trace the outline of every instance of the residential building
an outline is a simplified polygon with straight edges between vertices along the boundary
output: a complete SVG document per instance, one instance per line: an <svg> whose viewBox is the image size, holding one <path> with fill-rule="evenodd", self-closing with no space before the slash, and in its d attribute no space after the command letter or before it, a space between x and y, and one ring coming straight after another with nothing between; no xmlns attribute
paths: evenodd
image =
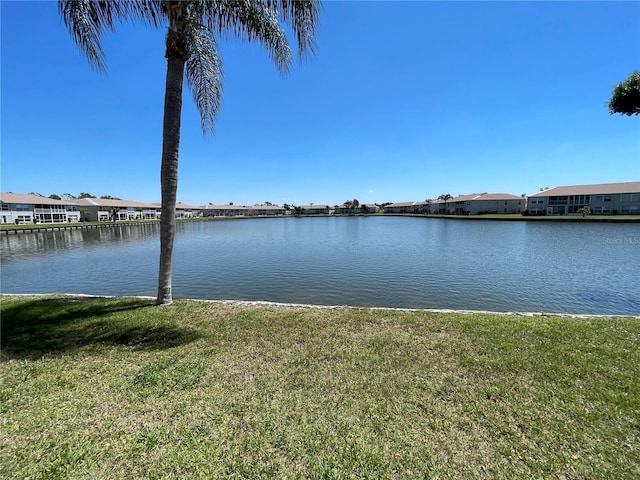
<svg viewBox="0 0 640 480"><path fill-rule="evenodd" d="M300 212L304 215L315 215L330 214L330 207L327 205L305 205L299 207L303 210Z"/></svg>
<svg viewBox="0 0 640 480"><path fill-rule="evenodd" d="M428 212L429 202L405 202L393 203L389 204L384 207L384 213L389 214L401 214L405 213L414 214L422 214Z"/></svg>
<svg viewBox="0 0 640 480"><path fill-rule="evenodd" d="M376 213L379 211L379 207L375 204L365 203L366 204L361 204L357 207L353 207L349 208L344 204L335 206L334 211L335 214L353 214L372 213Z"/></svg>
<svg viewBox="0 0 640 480"><path fill-rule="evenodd" d="M82 209L84 221L111 221L154 220L160 218L160 208L159 204L150 204L129 200L94 198L83 198L70 201L76 204Z"/></svg>
<svg viewBox="0 0 640 480"><path fill-rule="evenodd" d="M284 215L286 211L284 208L276 205L255 205L253 206L247 207L249 215L256 216L277 216Z"/></svg>
<svg viewBox="0 0 640 480"><path fill-rule="evenodd" d="M176 202L176 219L194 218L199 216L200 212L199 208L191 205L184 204L180 202ZM161 203L155 203L151 205L157 208L157 218L160 218L161 210Z"/></svg>
<svg viewBox="0 0 640 480"><path fill-rule="evenodd" d="M436 200L430 203L430 213L461 215L500 214L520 214L526 207L526 197L503 193L473 193L475 194L459 195L446 201L442 200Z"/></svg>
<svg viewBox="0 0 640 480"><path fill-rule="evenodd" d="M619 183L567 186L554 187L529 196L527 210L530 215L578 215L581 208L589 208L592 214L601 215L640 215L640 182L625 182Z"/></svg>
<svg viewBox="0 0 640 480"><path fill-rule="evenodd" d="M199 207L201 214L206 217L213 216L213 217L222 216L244 216L249 214L249 208L242 206L230 204L224 205L215 205L210 203L204 206Z"/></svg>
<svg viewBox="0 0 640 480"><path fill-rule="evenodd" d="M57 200L33 194L0 193L0 223L59 223L76 222L80 221L80 215L79 206L72 201Z"/></svg>

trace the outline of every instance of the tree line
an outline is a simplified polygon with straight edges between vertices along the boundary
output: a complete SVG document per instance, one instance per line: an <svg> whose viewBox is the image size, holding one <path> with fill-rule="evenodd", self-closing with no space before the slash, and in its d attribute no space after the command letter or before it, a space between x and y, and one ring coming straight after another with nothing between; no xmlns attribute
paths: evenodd
<svg viewBox="0 0 640 480"><path fill-rule="evenodd" d="M120 198L109 195L103 195L99 197L95 195L85 192L80 192L77 196L70 193L64 193L60 195L54 193L46 197L42 194L37 192L29 192L28 194L56 200L70 200L88 198L113 199L111 200L123 200Z"/></svg>

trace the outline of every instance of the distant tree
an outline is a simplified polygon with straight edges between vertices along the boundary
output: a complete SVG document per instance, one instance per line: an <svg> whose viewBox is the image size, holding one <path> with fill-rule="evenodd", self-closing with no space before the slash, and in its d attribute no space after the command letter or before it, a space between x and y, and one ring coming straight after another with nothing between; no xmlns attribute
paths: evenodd
<svg viewBox="0 0 640 480"><path fill-rule="evenodd" d="M303 213L304 209L303 207L298 205L299 206L294 206L294 210L296 215L299 215Z"/></svg>
<svg viewBox="0 0 640 480"><path fill-rule="evenodd" d="M45 196L40 193L36 192L30 192L27 194L31 195L40 196L38 197L43 197Z"/></svg>
<svg viewBox="0 0 640 480"><path fill-rule="evenodd" d="M79 209L79 210L81 217L80 221L86 221L87 219L87 215L91 212L86 208L83 207Z"/></svg>
<svg viewBox="0 0 640 480"><path fill-rule="evenodd" d="M347 208L348 212L348 214L352 214L351 213L353 206L353 202L350 200L348 200L344 202L344 207Z"/></svg>
<svg viewBox="0 0 640 480"><path fill-rule="evenodd" d="M291 211L291 207L292 208L290 204L286 203L283 204L283 209L286 211Z"/></svg>
<svg viewBox="0 0 640 480"><path fill-rule="evenodd" d="M448 201L453 198L450 194L446 193L448 194L443 194L438 197L438 200L441 200L445 202L445 214L448 214Z"/></svg>
<svg viewBox="0 0 640 480"><path fill-rule="evenodd" d="M582 207L578 209L577 213L579 213L581 214L583 218L588 215L591 215L591 209L588 207Z"/></svg>
<svg viewBox="0 0 640 480"><path fill-rule="evenodd" d="M101 199L106 199L121 200L121 198L115 197L108 195L104 195L99 197Z"/></svg>
<svg viewBox="0 0 640 480"><path fill-rule="evenodd" d="M116 207L110 207L109 209L111 221L116 222L118 212L120 211L120 208Z"/></svg>
<svg viewBox="0 0 640 480"><path fill-rule="evenodd" d="M425 200L426 206L426 215L429 215L430 211L430 207L433 202L433 200L431 199L427 199Z"/></svg>
<svg viewBox="0 0 640 480"><path fill-rule="evenodd" d="M357 199L353 199L351 203L352 203L352 208L354 209L358 209L360 205L359 201Z"/></svg>
<svg viewBox="0 0 640 480"><path fill-rule="evenodd" d="M615 114L617 113L629 116L640 114L640 71L635 71L624 81L615 86L608 104L608 109L610 114Z"/></svg>
<svg viewBox="0 0 640 480"><path fill-rule="evenodd" d="M67 200L77 199L76 198L76 197L70 193L63 193L62 195L62 199Z"/></svg>
<svg viewBox="0 0 640 480"><path fill-rule="evenodd" d="M62 199L59 195L55 194L50 194L48 198L58 200L62 200Z"/></svg>
<svg viewBox="0 0 640 480"><path fill-rule="evenodd" d="M273 206L273 204L269 201L267 201L263 204L266 206Z"/></svg>
<svg viewBox="0 0 640 480"><path fill-rule="evenodd" d="M80 199L87 198L96 198L95 195L93 195L89 193L85 192L81 192L76 198Z"/></svg>
<svg viewBox="0 0 640 480"><path fill-rule="evenodd" d="M362 213L366 214L365 215L369 213L370 209L368 205L366 204L362 204L360 208L361 208Z"/></svg>

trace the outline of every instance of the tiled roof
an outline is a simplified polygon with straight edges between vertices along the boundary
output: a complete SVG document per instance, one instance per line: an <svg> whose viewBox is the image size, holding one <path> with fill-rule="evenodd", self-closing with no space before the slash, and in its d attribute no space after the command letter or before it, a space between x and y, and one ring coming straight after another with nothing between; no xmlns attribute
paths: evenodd
<svg viewBox="0 0 640 480"><path fill-rule="evenodd" d="M144 203L136 201L128 200L105 199L99 198L85 198L81 199L75 199L69 202L76 205L96 206L105 207L113 207L124 208L131 207L154 208L158 208L160 204L152 204Z"/></svg>
<svg viewBox="0 0 640 480"><path fill-rule="evenodd" d="M405 202L393 203L388 205L387 204L385 208L392 207L390 208L397 207L404 207L415 206L426 205L426 202L419 202L413 201L415 202Z"/></svg>
<svg viewBox="0 0 640 480"><path fill-rule="evenodd" d="M249 208L244 206L238 205L221 205L207 204L207 205L199 207L198 208L202 210L210 209L215 210L245 210Z"/></svg>
<svg viewBox="0 0 640 480"><path fill-rule="evenodd" d="M567 195L586 195L607 194L640 193L640 182L625 182L623 183L595 184L589 185L563 186L555 187L532 195L529 197L569 196Z"/></svg>
<svg viewBox="0 0 640 480"><path fill-rule="evenodd" d="M75 201L71 201L57 200L32 194L0 193L0 201L9 204L36 204L59 205L75 205Z"/></svg>

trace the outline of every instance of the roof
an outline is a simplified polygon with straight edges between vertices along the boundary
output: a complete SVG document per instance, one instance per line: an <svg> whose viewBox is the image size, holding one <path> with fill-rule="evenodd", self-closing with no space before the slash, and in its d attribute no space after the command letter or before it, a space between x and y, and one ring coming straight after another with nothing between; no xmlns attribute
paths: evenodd
<svg viewBox="0 0 640 480"><path fill-rule="evenodd" d="M625 182L621 183L597 184L587 185L563 186L555 187L529 196L531 197L544 197L557 196L580 195L612 194L633 193L640 193L640 182Z"/></svg>
<svg viewBox="0 0 640 480"><path fill-rule="evenodd" d="M208 209L217 210L239 210L246 209L249 208L244 206L238 205L232 205L228 204L224 205L219 205L211 204L211 203L204 206L198 207L199 209L204 210Z"/></svg>
<svg viewBox="0 0 640 480"><path fill-rule="evenodd" d="M252 205L254 206L246 207L253 210L284 210L284 208L276 205Z"/></svg>
<svg viewBox="0 0 640 480"><path fill-rule="evenodd" d="M9 204L36 204L59 205L74 205L76 204L75 200L73 201L58 200L33 194L17 194L8 192L10 193L0 193L0 201Z"/></svg>
<svg viewBox="0 0 640 480"><path fill-rule="evenodd" d="M477 194L461 195L450 200L448 202L471 201L485 201L508 200L521 200L522 197L515 195L504 193L480 193L482 194Z"/></svg>
<svg viewBox="0 0 640 480"><path fill-rule="evenodd" d="M101 198L84 198L80 199L74 199L68 203L79 205L109 207L127 208L130 207L155 208L159 208L159 205L143 203L141 202L129 200L103 199Z"/></svg>
<svg viewBox="0 0 640 480"><path fill-rule="evenodd" d="M404 207L415 206L426 205L426 202L419 202L415 201L413 202L402 202L389 204L385 206L385 208L394 207Z"/></svg>

